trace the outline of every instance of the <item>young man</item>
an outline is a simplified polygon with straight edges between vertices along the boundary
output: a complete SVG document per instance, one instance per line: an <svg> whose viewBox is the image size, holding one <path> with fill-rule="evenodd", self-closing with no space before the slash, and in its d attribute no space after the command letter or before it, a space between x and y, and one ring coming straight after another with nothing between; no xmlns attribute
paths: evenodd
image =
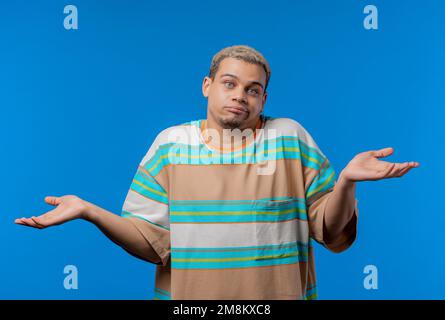
<svg viewBox="0 0 445 320"><path fill-rule="evenodd" d="M46 197L45 201L56 208L38 217L16 219L16 223L37 228L44 228L80 218L92 222L109 238L133 255L157 265L155 299L311 299L316 297L316 283L312 239L334 252L345 251L355 241L358 211L355 196L355 182L400 177L419 164L415 162L393 163L378 160L393 153L392 148L364 152L355 156L341 172L337 180L328 160L305 129L297 122L288 118L271 118L262 114L267 98L267 88L271 73L268 63L260 53L248 46L232 46L224 49L215 55L212 61L209 76L204 78L202 89L204 96L208 98L207 118L173 126L161 131L139 165L124 204L120 217L76 196Z"/></svg>

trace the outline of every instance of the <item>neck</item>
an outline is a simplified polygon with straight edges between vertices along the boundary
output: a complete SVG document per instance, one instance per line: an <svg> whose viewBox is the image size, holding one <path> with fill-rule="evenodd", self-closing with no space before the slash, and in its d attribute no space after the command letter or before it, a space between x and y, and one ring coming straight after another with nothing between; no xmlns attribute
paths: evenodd
<svg viewBox="0 0 445 320"><path fill-rule="evenodd" d="M250 123L235 129L224 128L211 117L209 117L202 122L201 131L205 142L215 148L225 150L229 150L235 147L243 147L251 142L256 136L256 130L261 128L263 123L263 118L260 116Z"/></svg>

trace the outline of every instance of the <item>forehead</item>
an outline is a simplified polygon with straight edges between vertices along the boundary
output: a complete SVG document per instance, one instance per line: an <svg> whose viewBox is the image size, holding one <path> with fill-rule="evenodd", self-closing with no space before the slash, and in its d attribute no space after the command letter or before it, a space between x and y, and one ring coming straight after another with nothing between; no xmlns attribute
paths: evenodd
<svg viewBox="0 0 445 320"><path fill-rule="evenodd" d="M221 61L217 72L215 77L220 77L225 74L231 74L237 76L241 81L252 82L259 82L265 85L266 79L266 73L262 66L244 61L239 59L233 58L226 58Z"/></svg>

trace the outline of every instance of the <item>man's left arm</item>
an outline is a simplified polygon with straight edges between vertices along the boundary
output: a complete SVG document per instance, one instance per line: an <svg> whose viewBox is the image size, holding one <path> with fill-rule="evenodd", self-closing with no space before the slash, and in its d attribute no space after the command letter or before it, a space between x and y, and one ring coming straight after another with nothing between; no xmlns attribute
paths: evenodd
<svg viewBox="0 0 445 320"><path fill-rule="evenodd" d="M379 160L379 158L386 157L392 154L394 150L391 148L385 148L380 150L363 152L355 156L342 171L335 185L333 190L326 201L323 223L323 232L326 243L335 243L341 242L341 238L347 229L355 226L357 210L357 203L355 198L356 186L356 182L378 180L397 177L401 177L414 167L418 167L419 163L414 161L401 163L393 163Z"/></svg>

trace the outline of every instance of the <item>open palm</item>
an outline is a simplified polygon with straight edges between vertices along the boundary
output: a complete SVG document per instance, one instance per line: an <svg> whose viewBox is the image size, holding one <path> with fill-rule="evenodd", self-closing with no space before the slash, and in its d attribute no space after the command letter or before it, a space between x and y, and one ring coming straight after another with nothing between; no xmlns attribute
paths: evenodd
<svg viewBox="0 0 445 320"><path fill-rule="evenodd" d="M58 197L51 196L45 197L45 202L51 205L56 206L56 208L45 213L37 217L34 216L29 218L25 218L25 217L15 220L16 224L28 226L40 229L55 225L58 225L74 219L81 218L84 211L84 204L83 200L76 196L70 195Z"/></svg>
<svg viewBox="0 0 445 320"><path fill-rule="evenodd" d="M377 180L396 177L401 177L414 167L418 167L419 163L414 161L401 163L395 163L379 160L379 158L386 157L390 155L394 152L393 148L389 148L379 149L381 150L363 152L356 155L342 171L342 176L351 181L358 181Z"/></svg>

